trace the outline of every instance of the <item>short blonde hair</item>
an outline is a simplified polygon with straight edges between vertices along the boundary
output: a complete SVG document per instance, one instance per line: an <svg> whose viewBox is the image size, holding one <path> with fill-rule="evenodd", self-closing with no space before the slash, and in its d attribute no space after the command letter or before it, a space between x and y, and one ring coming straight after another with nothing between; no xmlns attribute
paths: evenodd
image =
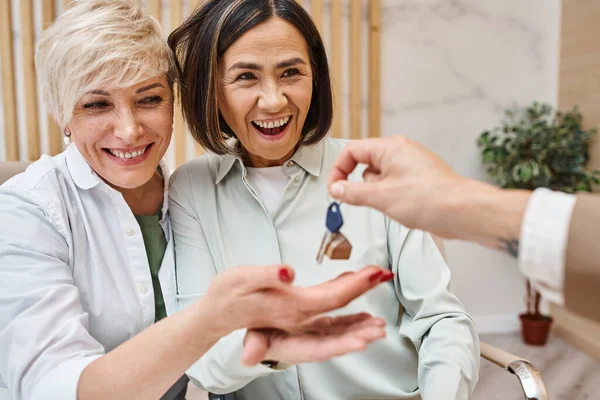
<svg viewBox="0 0 600 400"><path fill-rule="evenodd" d="M36 46L35 63L38 71L43 100L48 110L63 129L71 119L75 105L84 94L95 89L106 90L133 86L141 81L165 74L171 86L176 76L174 58L167 44L159 22L153 17L135 0L80 0L73 3L42 35Z"/></svg>

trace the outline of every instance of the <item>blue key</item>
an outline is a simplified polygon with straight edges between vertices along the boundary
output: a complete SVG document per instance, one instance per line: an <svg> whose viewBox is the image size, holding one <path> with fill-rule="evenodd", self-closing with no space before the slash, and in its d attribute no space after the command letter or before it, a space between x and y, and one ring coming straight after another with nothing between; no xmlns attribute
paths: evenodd
<svg viewBox="0 0 600 400"><path fill-rule="evenodd" d="M326 217L326 226L328 230L332 233L336 233L340 230L343 225L343 218L341 213L339 204L336 202L332 202L328 209Z"/></svg>

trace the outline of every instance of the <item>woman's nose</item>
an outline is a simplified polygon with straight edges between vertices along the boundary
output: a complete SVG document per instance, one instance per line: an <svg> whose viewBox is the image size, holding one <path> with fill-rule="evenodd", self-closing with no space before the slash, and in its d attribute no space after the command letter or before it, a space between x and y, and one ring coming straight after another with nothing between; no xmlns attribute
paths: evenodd
<svg viewBox="0 0 600 400"><path fill-rule="evenodd" d="M124 112L120 113L117 123L115 127L115 136L121 138L125 143L132 144L136 143L137 139L142 133L142 128L134 112L129 110Z"/></svg>
<svg viewBox="0 0 600 400"><path fill-rule="evenodd" d="M275 113L280 111L287 106L288 102L287 98L281 89L279 85L272 83L264 86L260 97L258 103L258 107L267 112L271 113Z"/></svg>

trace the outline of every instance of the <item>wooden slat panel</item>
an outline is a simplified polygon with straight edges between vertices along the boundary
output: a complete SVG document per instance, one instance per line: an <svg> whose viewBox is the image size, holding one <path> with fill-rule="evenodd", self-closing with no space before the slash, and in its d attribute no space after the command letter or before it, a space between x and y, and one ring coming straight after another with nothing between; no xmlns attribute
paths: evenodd
<svg viewBox="0 0 600 400"><path fill-rule="evenodd" d="M174 133L173 138L175 141L175 164L178 166L185 162L187 158L186 153L186 131L182 113L179 103L179 99L176 98L174 110ZM183 13L182 0L170 0L170 22L171 30L173 30L180 25L183 17Z"/></svg>
<svg viewBox="0 0 600 400"><path fill-rule="evenodd" d="M49 115L47 117L48 136L49 146L49 151L51 155L56 155L62 151L62 134L60 128L54 119L54 118ZM43 28L46 29L54 20L56 16L55 9L55 5L53 0L43 0L42 5Z"/></svg>
<svg viewBox="0 0 600 400"><path fill-rule="evenodd" d="M586 128L595 128L600 129L600 114L599 110L600 98L600 46L598 40L600 33L600 3L596 0L581 1L571 0L564 0L562 4L561 21L561 34L558 106L563 111L568 111L576 104L583 115L583 123ZM590 148L590 161L587 166L591 169L600 169L600 135L597 135ZM600 192L600 186L595 190Z"/></svg>
<svg viewBox="0 0 600 400"><path fill-rule="evenodd" d="M30 161L37 160L40 156L40 138L39 129L36 80L36 74L34 64L34 21L32 0L23 0L20 5L21 9L21 32L22 54L24 86L24 93L26 113L27 138L28 150L28 158Z"/></svg>
<svg viewBox="0 0 600 400"><path fill-rule="evenodd" d="M192 11L196 9L200 4L203 0L190 0L190 11Z"/></svg>
<svg viewBox="0 0 600 400"><path fill-rule="evenodd" d="M381 0L370 0L369 27L370 25L369 36L369 126L369 136L374 137L379 137L381 133L380 130L380 75L381 53L380 35L381 21Z"/></svg>
<svg viewBox="0 0 600 400"><path fill-rule="evenodd" d="M362 19L362 0L351 0L350 9L350 60L349 64L350 84L350 139L360 139L362 136L362 109L361 86L361 75L362 53L361 45L362 41L361 33Z"/></svg>
<svg viewBox="0 0 600 400"><path fill-rule="evenodd" d="M334 109L332 131L333 137L342 138L341 126L342 116L342 67L341 63L342 57L342 4L341 0L334 0L331 2L330 21L330 47L331 51L333 87L334 99Z"/></svg>
<svg viewBox="0 0 600 400"><path fill-rule="evenodd" d="M195 156L199 156L205 153L205 151L204 149L198 142L194 141L194 152Z"/></svg>
<svg viewBox="0 0 600 400"><path fill-rule="evenodd" d="M158 19L158 21L162 21L162 15L161 0L148 0L148 9L152 15Z"/></svg>
<svg viewBox="0 0 600 400"><path fill-rule="evenodd" d="M323 28L323 0L312 0L311 3L310 12L315 23L318 29L322 36Z"/></svg>
<svg viewBox="0 0 600 400"><path fill-rule="evenodd" d="M199 156L205 153L204 149L199 143L194 140L194 152L195 156ZM190 0L190 5L191 11L192 11L198 7L203 0Z"/></svg>
<svg viewBox="0 0 600 400"><path fill-rule="evenodd" d="M17 161L19 157L17 114L15 82L15 74L13 60L14 55L13 48L13 41L11 17L11 1L0 1L0 50L1 54L2 90L4 113L4 126L5 136L6 158L9 161Z"/></svg>

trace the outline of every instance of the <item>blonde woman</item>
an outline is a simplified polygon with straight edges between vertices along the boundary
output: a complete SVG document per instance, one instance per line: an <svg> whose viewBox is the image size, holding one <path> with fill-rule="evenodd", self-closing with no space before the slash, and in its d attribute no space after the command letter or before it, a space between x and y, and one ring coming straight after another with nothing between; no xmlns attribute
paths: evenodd
<svg viewBox="0 0 600 400"><path fill-rule="evenodd" d="M213 281L206 295L182 312L175 313L175 269L167 197L168 170L161 161L172 134L174 64L158 23L135 2L124 0L83 0L74 4L43 34L37 48L36 61L47 106L73 144L56 157L43 157L0 188L0 385L8 388L14 400L47 398L64 399L184 398L187 382L183 372L223 336L238 328L248 328L252 342L239 356L248 366L272 358L296 362L320 360L358 350L384 335L383 321L361 314L338 318L313 318L319 314L344 305L379 283L380 270L374 266L311 288L293 287L294 271L285 265L237 268ZM268 334L272 340L264 346L259 339Z"/></svg>

